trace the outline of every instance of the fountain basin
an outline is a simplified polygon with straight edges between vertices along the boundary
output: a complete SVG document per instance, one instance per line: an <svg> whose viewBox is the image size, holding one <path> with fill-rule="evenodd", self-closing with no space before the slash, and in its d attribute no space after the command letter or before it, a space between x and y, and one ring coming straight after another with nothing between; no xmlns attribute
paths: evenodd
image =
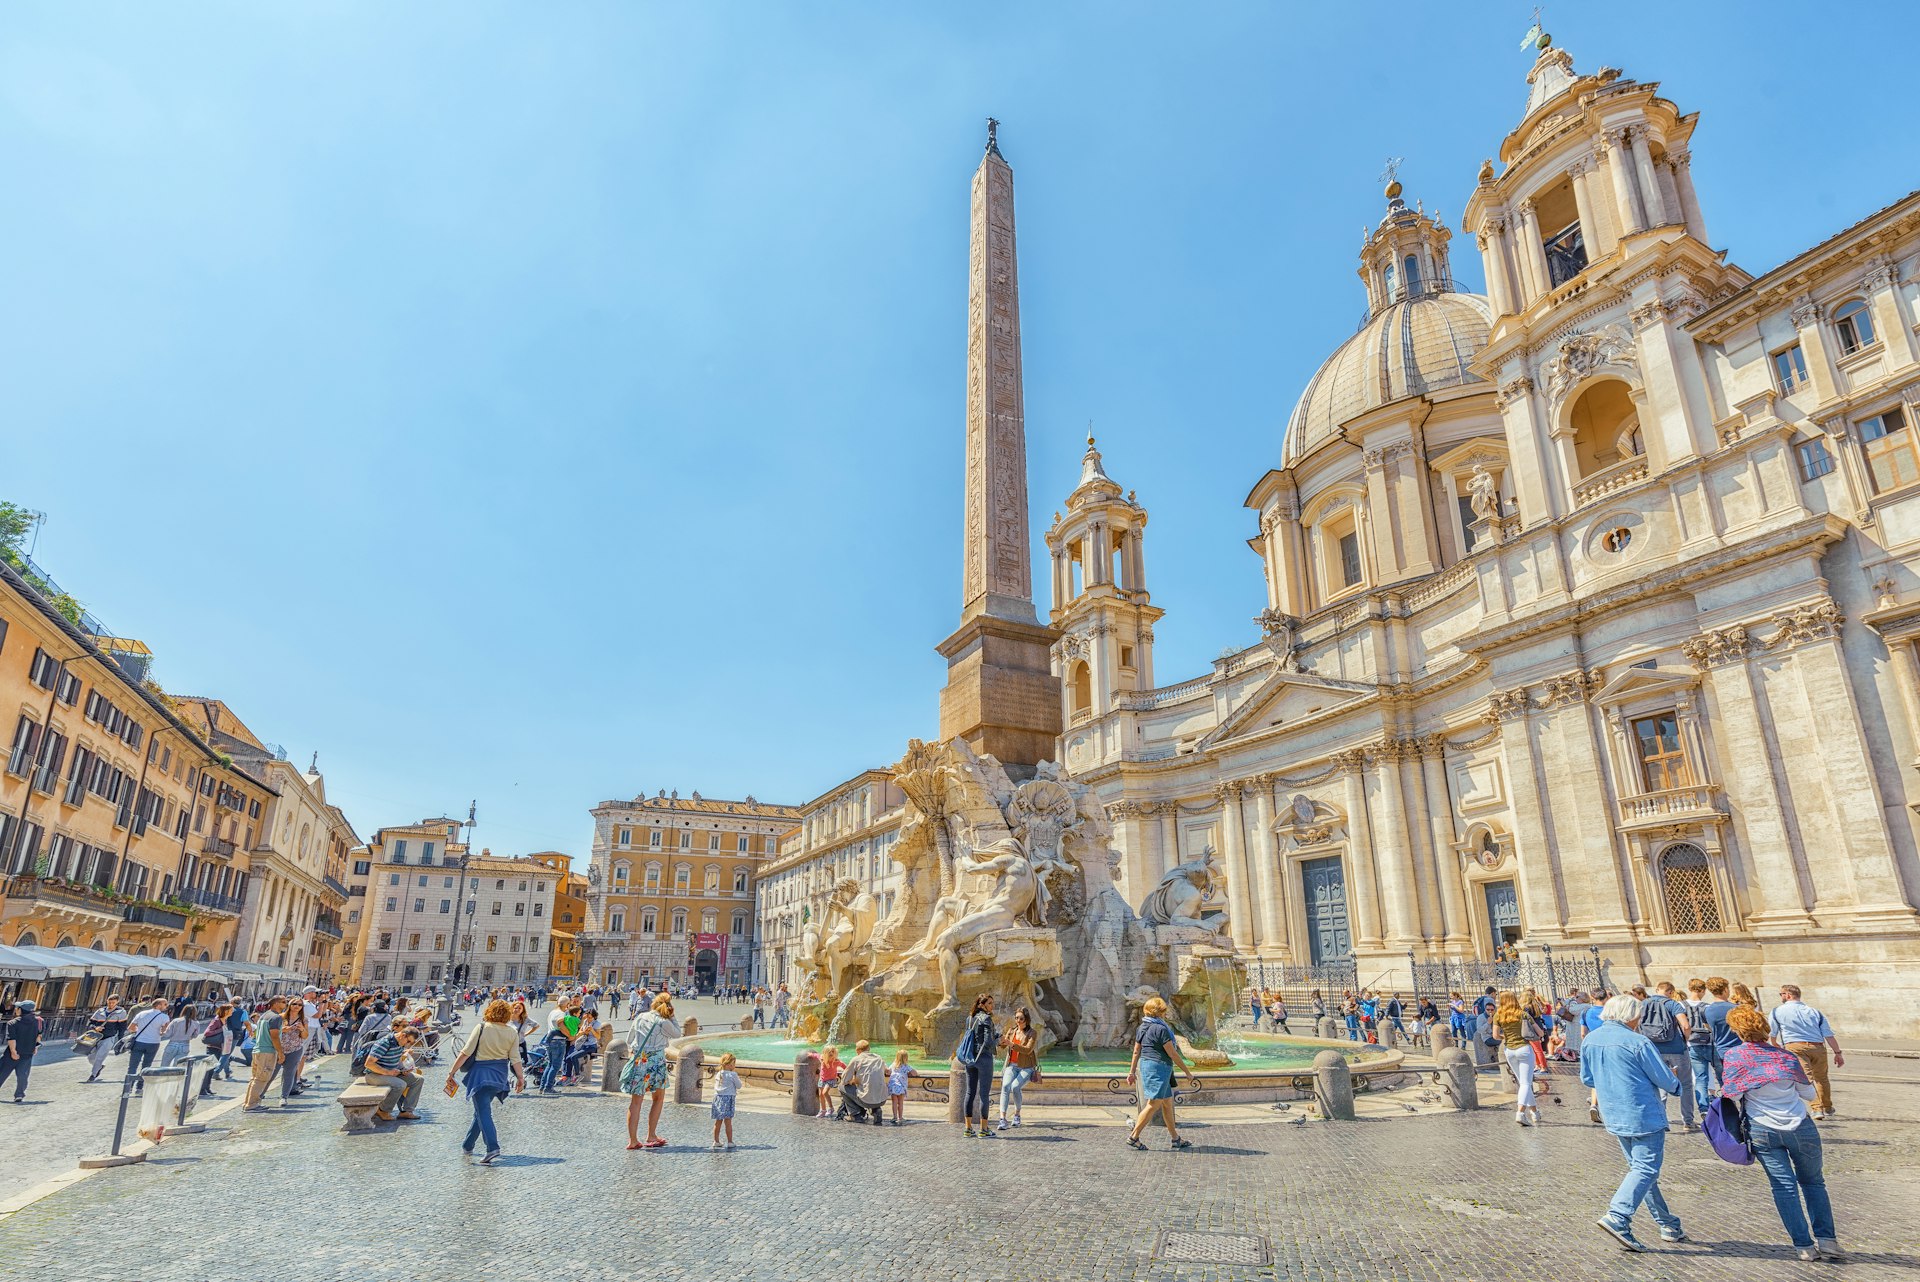
<svg viewBox="0 0 1920 1282"><path fill-rule="evenodd" d="M1315 1055L1332 1048L1349 1060L1355 1093L1385 1091L1412 1084L1414 1077L1399 1051L1338 1040L1250 1035L1241 1039L1246 1048L1231 1067L1198 1069L1199 1091L1178 1080L1178 1099L1187 1104L1260 1102L1312 1098ZM1038 1105L1126 1106L1136 1102L1135 1087L1126 1081L1131 1047L1084 1051L1057 1047L1041 1055L1042 1078L1024 1088L1027 1102ZM822 1047L770 1031L713 1033L678 1040L675 1045L702 1047L710 1073L722 1052L736 1055L736 1070L746 1083L791 1094L795 1057ZM909 1063L915 1070L909 1101L946 1101L951 1061L925 1055L918 1046L908 1045ZM891 1066L897 1046L876 1042L872 1048ZM843 1059L852 1059L852 1042L840 1047Z"/></svg>

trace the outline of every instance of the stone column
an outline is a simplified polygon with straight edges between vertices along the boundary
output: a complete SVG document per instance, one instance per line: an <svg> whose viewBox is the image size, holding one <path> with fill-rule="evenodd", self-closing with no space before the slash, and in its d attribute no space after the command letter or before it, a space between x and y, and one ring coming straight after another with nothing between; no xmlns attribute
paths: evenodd
<svg viewBox="0 0 1920 1282"><path fill-rule="evenodd" d="M1542 230L1539 224L1537 208L1531 200L1525 200L1519 206L1522 217L1520 232L1523 241L1521 249L1526 267L1533 279L1532 298L1543 297L1552 291L1552 280L1544 249Z"/></svg>
<svg viewBox="0 0 1920 1282"><path fill-rule="evenodd" d="M1605 134L1605 149L1598 153L1598 159L1607 166L1609 183L1614 195L1619 216L1619 226L1624 229L1623 235L1641 232L1646 229L1647 224L1641 211L1634 187L1633 164L1627 145L1628 129L1616 129Z"/></svg>
<svg viewBox="0 0 1920 1282"><path fill-rule="evenodd" d="M1476 236L1476 244L1482 255L1489 292L1496 316L1512 314L1517 310L1513 305L1511 288L1506 275L1506 263L1497 232L1483 231ZM1501 225L1498 219L1489 222L1490 229Z"/></svg>
<svg viewBox="0 0 1920 1282"><path fill-rule="evenodd" d="M1436 733L1424 738L1421 773L1424 781L1424 806L1430 819L1433 849L1444 922L1443 947L1450 953L1468 948L1472 942L1459 857L1454 845L1456 838L1452 799L1446 776L1444 735Z"/></svg>
<svg viewBox="0 0 1920 1282"><path fill-rule="evenodd" d="M1593 163L1591 158L1583 157L1569 168L1567 172L1572 183L1576 206L1589 261L1593 262L1605 254L1601 241L1602 233L1589 192L1587 178Z"/></svg>
<svg viewBox="0 0 1920 1282"><path fill-rule="evenodd" d="M1375 749L1376 776L1380 801L1379 824L1374 833L1374 848L1378 855L1380 888L1387 927L1387 942L1401 950L1420 940L1415 892L1415 873L1401 783L1400 763L1405 751L1403 741L1388 738Z"/></svg>
<svg viewBox="0 0 1920 1282"><path fill-rule="evenodd" d="M1356 950L1379 950L1382 940L1374 862L1375 848L1369 819L1366 781L1368 754L1362 748L1341 753L1336 758L1336 765L1345 772L1348 814L1347 871L1352 874L1353 892L1350 897L1350 921Z"/></svg>
<svg viewBox="0 0 1920 1282"><path fill-rule="evenodd" d="M1671 167L1673 184L1676 192L1681 213L1689 233L1702 242L1707 242L1704 220L1697 201L1697 195L1690 175L1690 151L1669 151L1668 163Z"/></svg>
<svg viewBox="0 0 1920 1282"><path fill-rule="evenodd" d="M1920 346L1916 346L1912 325L1903 309L1898 285L1898 265L1891 257L1879 260L1861 281L1866 291L1878 333L1884 343L1888 364L1896 369L1920 360Z"/></svg>
<svg viewBox="0 0 1920 1282"><path fill-rule="evenodd" d="M1154 877L1155 882L1181 861L1178 839L1177 817L1180 806L1178 799L1156 803L1161 817L1160 866Z"/></svg>
<svg viewBox="0 0 1920 1282"><path fill-rule="evenodd" d="M1598 674L1575 670L1548 680L1541 701L1549 711L1545 733L1551 733L1558 751L1549 751L1541 760L1557 844L1556 855L1568 909L1568 923L1608 934L1627 935L1632 930L1615 828L1616 805L1596 739L1588 697L1599 684Z"/></svg>
<svg viewBox="0 0 1920 1282"><path fill-rule="evenodd" d="M1249 883L1250 873L1245 848L1242 796L1244 785L1240 780L1223 782L1216 790L1222 802L1222 831L1223 857L1228 879L1228 904L1230 933L1237 952L1250 952L1253 945L1252 897Z"/></svg>
<svg viewBox="0 0 1920 1282"><path fill-rule="evenodd" d="M1644 125L1627 130L1627 139L1635 177L1635 185L1645 210L1648 228L1664 226L1669 220L1653 165Z"/></svg>
<svg viewBox="0 0 1920 1282"><path fill-rule="evenodd" d="M1530 692L1523 688L1496 693L1490 697L1490 714L1499 724L1505 768L1513 800L1517 889L1523 908L1523 923L1528 936L1556 940L1564 936L1553 838L1549 836L1541 805L1542 794Z"/></svg>
<svg viewBox="0 0 1920 1282"><path fill-rule="evenodd" d="M1250 861L1254 870L1254 891L1257 897L1261 948L1268 951L1278 950L1290 954L1285 926L1283 880L1279 875L1278 854L1274 832L1273 776L1263 775L1252 781L1255 803L1255 831L1252 840Z"/></svg>

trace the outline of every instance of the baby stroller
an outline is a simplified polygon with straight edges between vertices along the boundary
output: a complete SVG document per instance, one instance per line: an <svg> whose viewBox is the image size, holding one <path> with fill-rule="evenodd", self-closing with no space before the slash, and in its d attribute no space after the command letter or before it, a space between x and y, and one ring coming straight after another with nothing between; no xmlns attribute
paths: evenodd
<svg viewBox="0 0 1920 1282"><path fill-rule="evenodd" d="M526 1042L522 1042L522 1056L526 1075L531 1079L540 1080L546 1068L548 1057L545 1039L530 1046Z"/></svg>

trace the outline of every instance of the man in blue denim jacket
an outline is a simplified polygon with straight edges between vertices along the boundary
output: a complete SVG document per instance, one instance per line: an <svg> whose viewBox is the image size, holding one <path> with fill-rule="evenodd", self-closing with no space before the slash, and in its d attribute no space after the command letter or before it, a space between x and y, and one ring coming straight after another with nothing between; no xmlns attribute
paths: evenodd
<svg viewBox="0 0 1920 1282"><path fill-rule="evenodd" d="M1602 1009L1600 1026L1586 1036L1581 1045L1581 1081L1595 1090L1604 1126L1620 1143L1629 1168L1598 1225L1630 1252L1646 1249L1632 1232L1632 1218L1644 1200L1666 1242L1688 1241L1678 1218L1669 1209L1658 1187L1668 1123L1663 1094L1678 1095L1683 1087L1651 1043L1636 1031L1641 1004L1629 994L1610 997Z"/></svg>

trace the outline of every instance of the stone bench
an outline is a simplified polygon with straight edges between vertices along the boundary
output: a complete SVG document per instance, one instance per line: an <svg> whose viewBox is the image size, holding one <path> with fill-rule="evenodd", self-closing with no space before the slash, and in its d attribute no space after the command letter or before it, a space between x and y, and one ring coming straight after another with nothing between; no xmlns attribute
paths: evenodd
<svg viewBox="0 0 1920 1282"><path fill-rule="evenodd" d="M376 1129L374 1114L384 1102L388 1093L386 1088L367 1084L361 1079L355 1079L336 1098L346 1117L342 1129L347 1132L372 1131Z"/></svg>

